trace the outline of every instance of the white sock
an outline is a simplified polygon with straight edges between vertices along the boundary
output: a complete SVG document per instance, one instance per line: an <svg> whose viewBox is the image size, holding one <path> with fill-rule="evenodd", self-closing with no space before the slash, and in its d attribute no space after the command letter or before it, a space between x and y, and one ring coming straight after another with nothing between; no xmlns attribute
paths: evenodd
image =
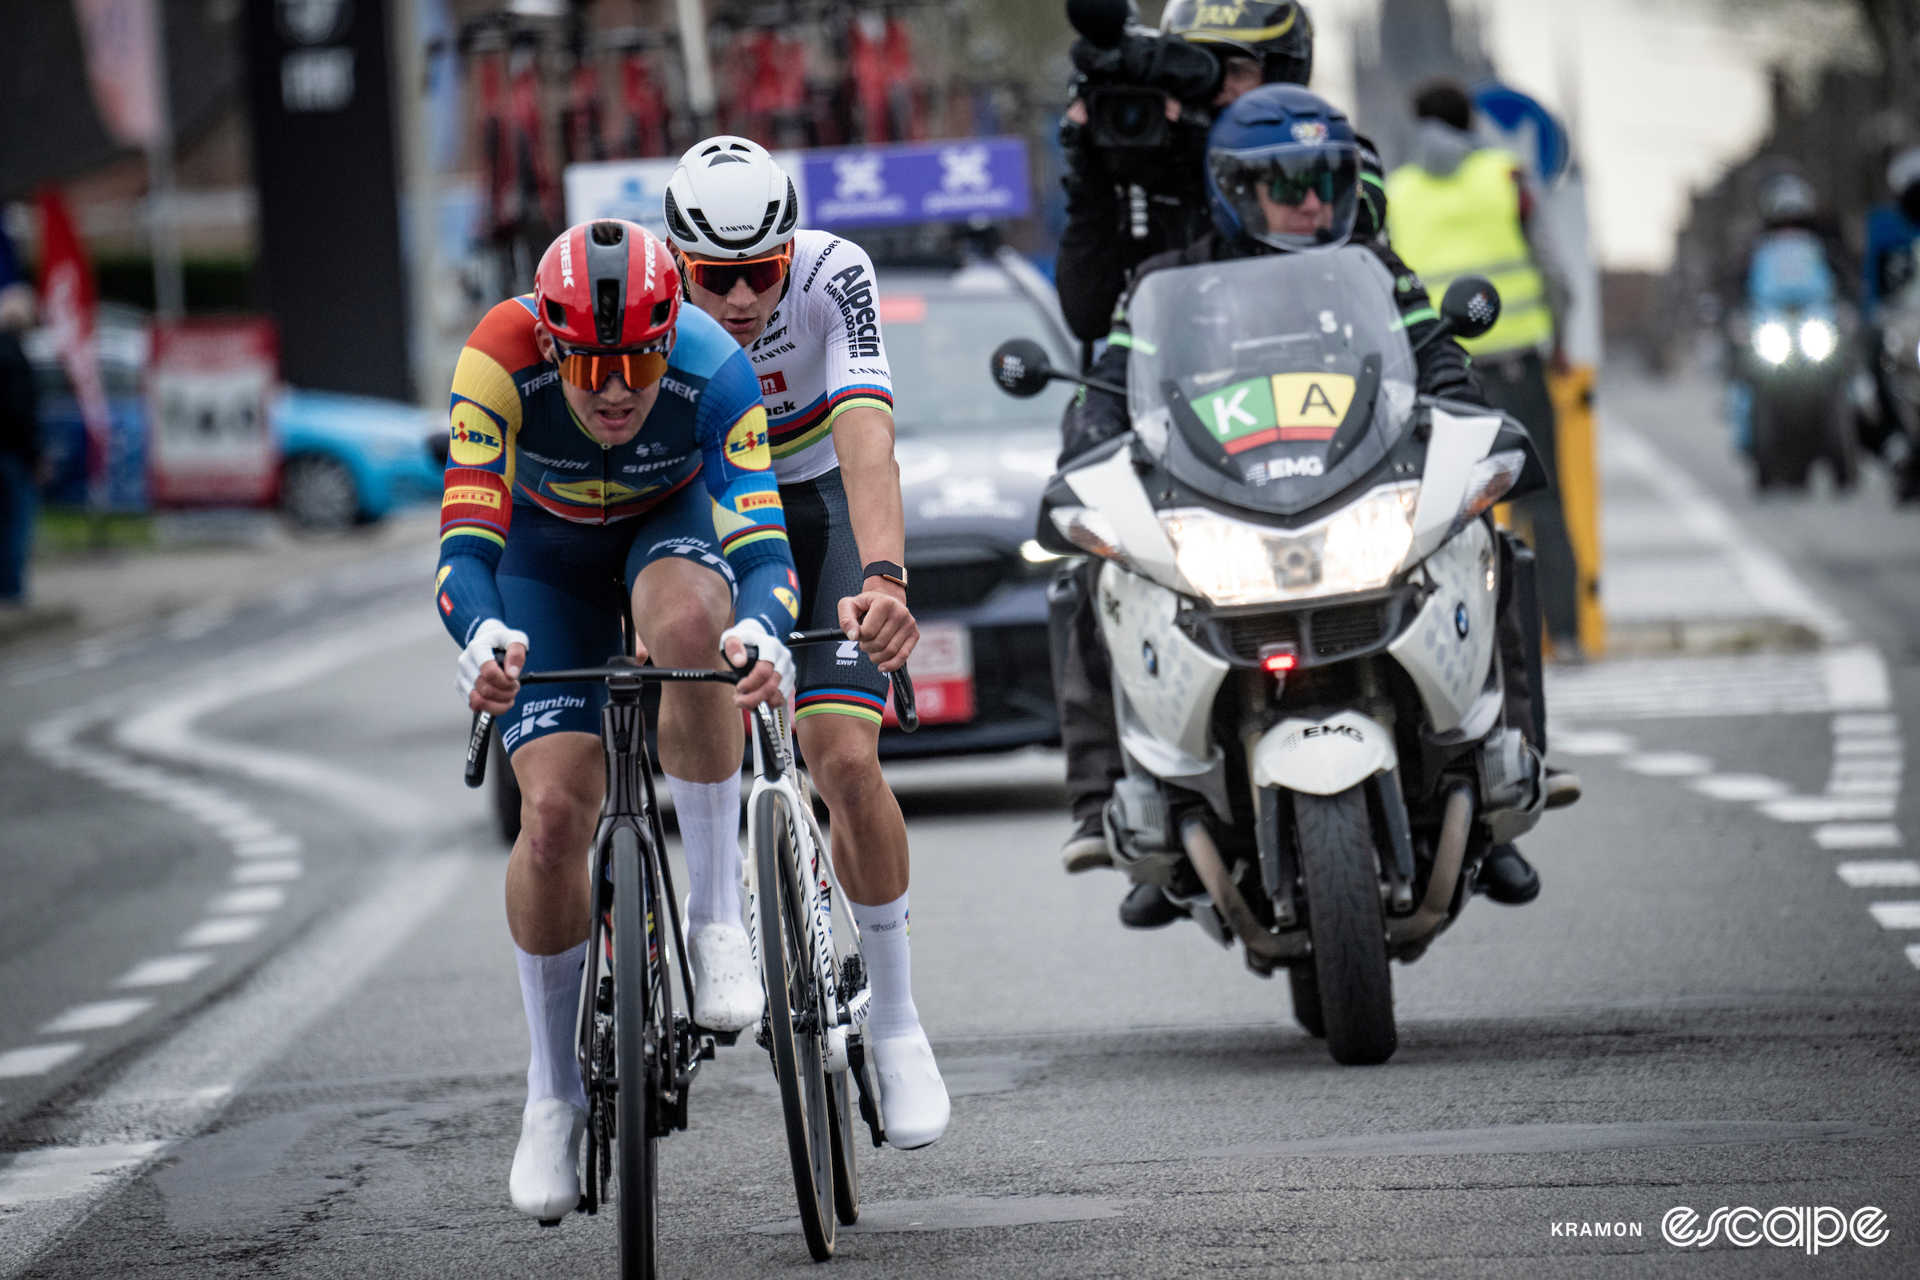
<svg viewBox="0 0 1920 1280"><path fill-rule="evenodd" d="M586 1100L577 1061L576 1038L581 977L587 942L583 942L562 953L549 956L532 955L515 946L524 1005L533 1047L528 1074L528 1103L555 1096L584 1109Z"/></svg>
<svg viewBox="0 0 1920 1280"><path fill-rule="evenodd" d="M737 773L720 783L694 783L668 775L666 780L673 799L688 870L690 899L687 924L689 935L704 924L719 922L742 925L742 854L738 838L740 819L740 777Z"/></svg>
<svg viewBox="0 0 1920 1280"><path fill-rule="evenodd" d="M911 992L908 895L904 893L893 902L876 906L847 902L860 932L862 953L872 992L868 1028L870 1039L886 1039L912 1031L920 1024Z"/></svg>

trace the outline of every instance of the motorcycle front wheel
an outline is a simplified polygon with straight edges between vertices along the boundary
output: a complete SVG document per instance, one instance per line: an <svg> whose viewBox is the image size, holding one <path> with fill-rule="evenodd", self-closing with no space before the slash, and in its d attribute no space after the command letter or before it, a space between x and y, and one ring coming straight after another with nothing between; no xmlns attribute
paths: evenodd
<svg viewBox="0 0 1920 1280"><path fill-rule="evenodd" d="M1342 1065L1370 1065L1385 1062L1398 1047L1382 905L1378 861L1364 790L1358 786L1328 797L1297 793L1293 801L1322 1021L1330 1055Z"/></svg>

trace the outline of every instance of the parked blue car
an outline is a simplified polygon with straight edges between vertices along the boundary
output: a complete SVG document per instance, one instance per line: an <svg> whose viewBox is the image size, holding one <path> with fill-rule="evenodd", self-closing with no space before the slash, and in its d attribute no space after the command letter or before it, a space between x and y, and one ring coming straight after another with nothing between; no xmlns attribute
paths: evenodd
<svg viewBox="0 0 1920 1280"><path fill-rule="evenodd" d="M281 449L280 508L294 524L319 530L375 521L404 506L440 497L443 465L434 452L432 440L446 434L436 415L413 405L367 397L289 388L275 400L271 420ZM103 305L99 335L100 362L111 415L108 506L117 511L140 511L148 508L146 473L147 406L140 387L147 346L143 317ZM40 390L39 412L42 443L54 466L42 496L51 505L85 506L88 498L84 426L76 399L43 334L34 333L25 342Z"/></svg>

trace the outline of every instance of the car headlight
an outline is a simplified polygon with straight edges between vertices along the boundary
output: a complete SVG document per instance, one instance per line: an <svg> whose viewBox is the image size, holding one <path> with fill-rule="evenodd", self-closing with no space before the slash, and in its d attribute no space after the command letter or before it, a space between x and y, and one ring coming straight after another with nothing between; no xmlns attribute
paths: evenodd
<svg viewBox="0 0 1920 1280"><path fill-rule="evenodd" d="M1768 363L1777 365L1785 362L1792 353L1792 337L1785 325L1775 321L1769 321L1758 326L1753 332L1752 344L1756 353Z"/></svg>
<svg viewBox="0 0 1920 1280"><path fill-rule="evenodd" d="M1836 349L1838 334L1833 325L1822 319L1810 319L1802 323L1799 330L1799 344L1803 353L1814 362L1824 361Z"/></svg>
<svg viewBox="0 0 1920 1280"><path fill-rule="evenodd" d="M1216 605L1247 605L1371 590L1388 585L1412 544L1414 510L1419 488L1417 481L1380 487L1326 519L1297 530L1278 530L1231 519L1205 509L1191 508L1160 513L1160 521L1174 547L1178 568L1202 595Z"/></svg>

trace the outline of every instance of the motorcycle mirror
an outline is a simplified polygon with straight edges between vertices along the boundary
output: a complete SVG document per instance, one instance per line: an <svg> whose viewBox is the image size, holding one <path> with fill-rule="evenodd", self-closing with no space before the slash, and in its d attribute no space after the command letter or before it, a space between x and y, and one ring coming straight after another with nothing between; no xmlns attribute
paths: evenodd
<svg viewBox="0 0 1920 1280"><path fill-rule="evenodd" d="M1012 396L1026 398L1039 394L1057 374L1051 367L1046 351L1040 344L1030 339L1016 338L1002 343L991 356L990 363L992 375L1003 391Z"/></svg>
<svg viewBox="0 0 1920 1280"><path fill-rule="evenodd" d="M1502 304L1498 290L1483 276L1469 274L1458 277L1449 285L1440 307L1441 319L1453 337L1465 339L1479 338L1492 329L1499 319Z"/></svg>

